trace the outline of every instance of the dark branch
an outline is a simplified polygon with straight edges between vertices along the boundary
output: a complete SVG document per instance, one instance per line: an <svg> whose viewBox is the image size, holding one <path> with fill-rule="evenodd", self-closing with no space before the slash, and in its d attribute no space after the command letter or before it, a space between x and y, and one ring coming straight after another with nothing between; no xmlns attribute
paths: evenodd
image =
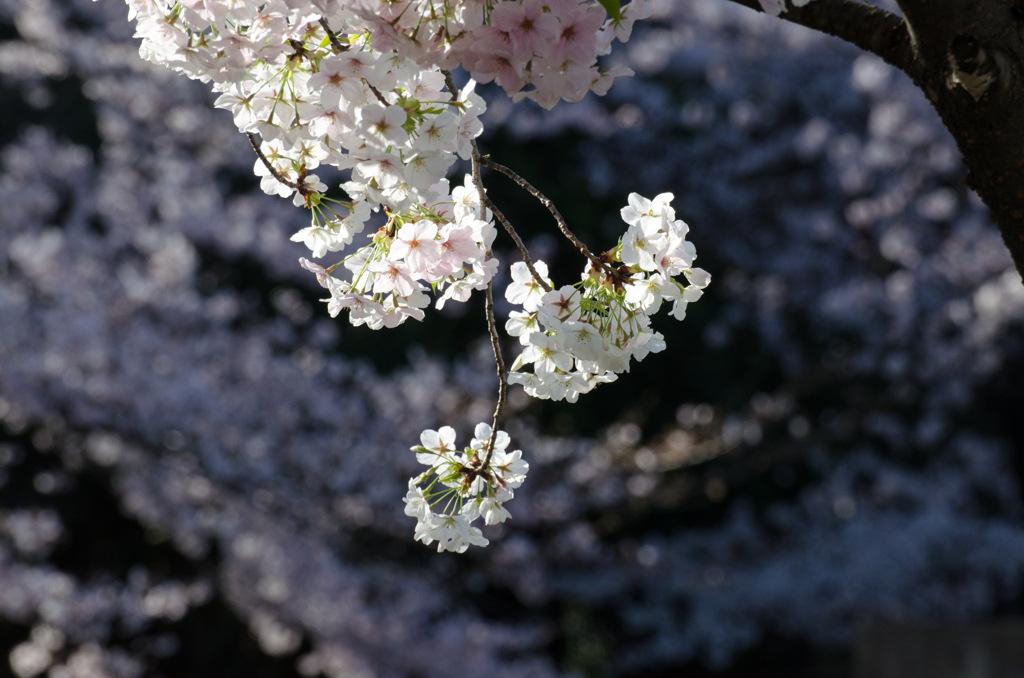
<svg viewBox="0 0 1024 678"><path fill-rule="evenodd" d="M472 140L472 176L481 201L481 205L492 212L495 217L503 226L512 238L523 257L525 263L532 276L542 287L546 292L550 292L551 288L537 271L526 247L522 240L509 221L485 193L480 173L481 157L475 140Z"/></svg>
<svg viewBox="0 0 1024 678"><path fill-rule="evenodd" d="M781 14L780 18L844 40L878 56L888 63L913 76L917 68L909 32L901 17L895 15L857 0L814 0L805 6L797 8L787 1L787 10ZM758 0L729 0L757 11L763 11Z"/></svg>
<svg viewBox="0 0 1024 678"><path fill-rule="evenodd" d="M501 353L500 342L496 326L493 307L493 278L488 284L486 291L485 310L491 343L495 358L499 385L499 389L496 407L493 417L492 430L485 448L486 452L481 468L485 470L489 469L489 465L493 452L498 430L498 423L506 400L507 388L506 367Z"/></svg>

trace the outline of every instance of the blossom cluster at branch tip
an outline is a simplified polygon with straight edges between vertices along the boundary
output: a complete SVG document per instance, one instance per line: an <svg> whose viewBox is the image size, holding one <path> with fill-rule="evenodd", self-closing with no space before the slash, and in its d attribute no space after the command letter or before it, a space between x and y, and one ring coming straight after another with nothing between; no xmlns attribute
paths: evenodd
<svg viewBox="0 0 1024 678"><path fill-rule="evenodd" d="M521 450L507 452L510 438L505 431L496 431L492 451L486 448L492 434L492 427L484 422L476 426L470 446L460 450L455 447L456 434L453 428L447 426L421 432L420 445L410 448L416 453L417 461L429 468L410 480L405 502L405 514L416 518L415 539L429 545L437 541L438 552L448 551L465 552L470 545L486 546L489 542L473 524L480 517L487 526L503 522L511 515L502 505L513 497L513 490L520 487L530 467L522 458Z"/></svg>
<svg viewBox="0 0 1024 678"><path fill-rule="evenodd" d="M547 278L547 268L543 261L534 262L536 271L552 289L547 293L522 261L512 266L512 281L506 290L506 300L523 308L512 311L505 329L525 347L514 363L508 382L521 384L530 396L547 399L574 401L600 383L616 380L619 372L628 371L631 358L639 360L666 347L663 336L651 328L650 317L658 312L664 302L672 302L671 316L682 321L688 304L699 299L710 280L708 272L692 266L697 251L686 238L688 226L676 217L670 205L673 195L665 192L650 200L633 193L620 213L628 228L615 249L608 253L599 268L588 263L579 283L554 289ZM683 274L688 284L684 285L674 278ZM521 371L530 364L533 372Z"/></svg>

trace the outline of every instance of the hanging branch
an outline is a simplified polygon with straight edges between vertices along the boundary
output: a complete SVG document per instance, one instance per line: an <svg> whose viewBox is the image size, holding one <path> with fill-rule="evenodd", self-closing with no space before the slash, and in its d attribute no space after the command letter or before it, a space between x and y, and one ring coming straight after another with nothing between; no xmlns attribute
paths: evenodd
<svg viewBox="0 0 1024 678"><path fill-rule="evenodd" d="M506 366L502 356L493 307L493 279L487 284L485 303L485 310L489 335L495 359L499 386L498 398L493 416L490 435L485 446L485 456L479 468L484 472L488 470L498 432L498 423L506 402L507 388ZM535 280L547 291L551 289L536 270L527 249L518 234L507 219L485 194L480 172L481 157L475 140L473 140L471 161L473 181L480 199L481 211L479 218L483 218L483 210L488 208L510 235L522 254L524 261ZM449 71L442 70L446 85L454 101L458 101L459 91Z"/></svg>
<svg viewBox="0 0 1024 678"><path fill-rule="evenodd" d="M499 383L499 390L496 408L494 412L491 432L485 448L486 454L480 469L487 470L492 456L498 430L498 422L506 401L507 388L506 367L501 353L499 337L497 331L493 308L493 280L488 283L486 291L485 309L492 348L494 353Z"/></svg>

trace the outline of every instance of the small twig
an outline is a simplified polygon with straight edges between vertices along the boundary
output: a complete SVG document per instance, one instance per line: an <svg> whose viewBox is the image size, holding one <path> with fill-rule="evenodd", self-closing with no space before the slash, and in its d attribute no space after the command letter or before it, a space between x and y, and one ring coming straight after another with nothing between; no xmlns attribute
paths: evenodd
<svg viewBox="0 0 1024 678"><path fill-rule="evenodd" d="M440 70L444 77L446 86L452 97L448 104L454 107L462 114L466 113L466 108L464 104L459 101L460 91L455 83L450 71L444 70Z"/></svg>
<svg viewBox="0 0 1024 678"><path fill-rule="evenodd" d="M497 435L499 418L505 405L507 387L506 370L500 347L500 342L495 321L493 307L493 280L487 284L485 308L491 343L495 358L499 384L499 389L497 403L493 418L492 429L485 448L487 454L480 469L487 470L492 456Z"/></svg>
<svg viewBox="0 0 1024 678"><path fill-rule="evenodd" d="M455 84L450 71L446 70L440 70L444 77L446 86L451 94L454 101L457 101L459 97L459 90Z"/></svg>
<svg viewBox="0 0 1024 678"><path fill-rule="evenodd" d="M533 262L524 244L518 234L504 215L490 199L485 196L482 201L483 206L491 210L494 215L514 240L521 253L529 271L533 277L547 293L552 289L536 270Z"/></svg>
<svg viewBox="0 0 1024 678"><path fill-rule="evenodd" d="M329 27L328 23L324 17L320 17L319 22L325 31L329 39L333 51L337 54L343 53L349 49L348 46L342 44L338 39L336 35Z"/></svg>
<svg viewBox="0 0 1024 678"><path fill-rule="evenodd" d="M371 90L379 101L386 107L391 105L379 90L373 85L368 82L364 77L363 81Z"/></svg>
<svg viewBox="0 0 1024 678"><path fill-rule="evenodd" d="M490 209L512 238L521 253L530 273L546 292L551 292L551 288L537 271L527 249L518 234L510 223L493 202L485 195L482 180L480 174L481 157L475 140L472 140L472 172L473 180L479 194L482 208Z"/></svg>
<svg viewBox="0 0 1024 678"><path fill-rule="evenodd" d="M481 157L480 163L487 167L498 171L506 175L522 188L531 194L547 208L554 218L560 230L566 238L570 240L597 269L605 269L605 263L598 257L591 253L584 243L577 238L568 227L564 219L552 201L512 170L485 157Z"/></svg>
<svg viewBox="0 0 1024 678"><path fill-rule="evenodd" d="M248 132L247 136L252 146L259 158L277 181L297 191L303 196L307 195L310 191L305 185L290 181L279 172L266 157L261 149L255 134Z"/></svg>

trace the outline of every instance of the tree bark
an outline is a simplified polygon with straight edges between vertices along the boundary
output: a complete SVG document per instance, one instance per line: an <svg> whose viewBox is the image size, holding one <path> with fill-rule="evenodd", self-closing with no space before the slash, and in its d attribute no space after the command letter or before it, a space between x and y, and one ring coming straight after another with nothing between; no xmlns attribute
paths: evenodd
<svg viewBox="0 0 1024 678"><path fill-rule="evenodd" d="M986 203L1019 272L1024 277L1024 94L1021 90L1021 75L1024 70L1024 0L897 0L903 14L902 18L854 0L814 0L803 8L789 7L780 18L835 36L877 55L905 72L927 97L956 142L968 172L964 182ZM730 0L760 12L759 0Z"/></svg>

